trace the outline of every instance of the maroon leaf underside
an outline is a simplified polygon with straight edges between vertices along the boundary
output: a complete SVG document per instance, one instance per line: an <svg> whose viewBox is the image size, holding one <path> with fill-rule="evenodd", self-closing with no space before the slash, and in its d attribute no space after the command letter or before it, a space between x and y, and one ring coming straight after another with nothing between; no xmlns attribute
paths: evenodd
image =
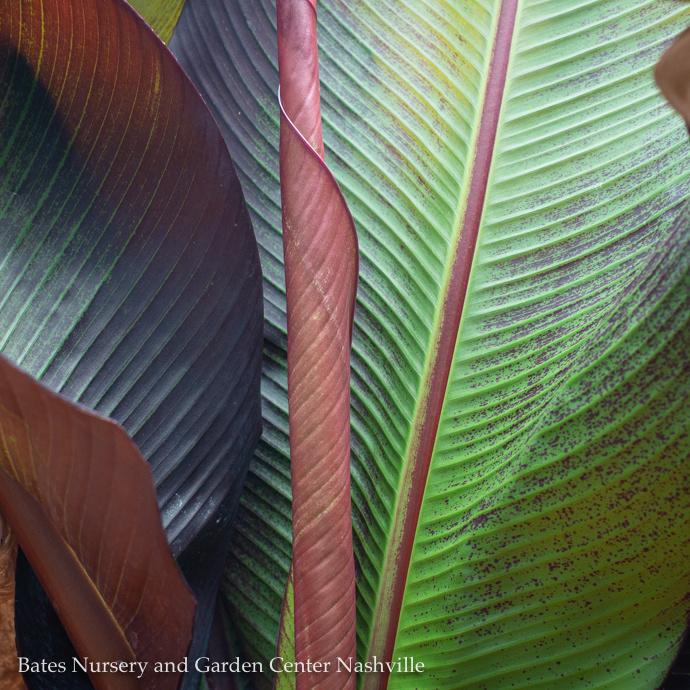
<svg viewBox="0 0 690 690"><path fill-rule="evenodd" d="M142 685L148 688L176 688L179 674L153 674L155 661L181 660L189 647L196 605L171 555L160 520L154 487L148 465L120 426L57 396L0 356L0 508L16 534L19 543L55 605L79 655L95 662L146 662ZM139 689L138 673L98 673L90 675L96 689Z"/></svg>
<svg viewBox="0 0 690 690"><path fill-rule="evenodd" d="M665 97L676 111L681 114L690 127L690 27L679 36L663 54L655 69L655 77L657 84Z"/></svg>
<svg viewBox="0 0 690 690"><path fill-rule="evenodd" d="M350 491L349 359L358 266L357 240L353 222L336 181L324 163L320 113L315 6L307 0L278 2L278 44L281 94L280 169L288 328L288 393L293 511L293 547L295 654L297 662L330 662L327 673L297 673L297 688L310 688L325 682L331 687L354 687L354 675L336 672L335 658L355 657L355 590Z"/></svg>

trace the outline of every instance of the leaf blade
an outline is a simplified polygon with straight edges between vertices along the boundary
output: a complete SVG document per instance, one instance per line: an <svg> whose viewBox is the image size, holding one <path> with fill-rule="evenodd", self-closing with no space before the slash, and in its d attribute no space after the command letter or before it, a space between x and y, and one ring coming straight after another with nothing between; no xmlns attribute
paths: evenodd
<svg viewBox="0 0 690 690"><path fill-rule="evenodd" d="M260 430L261 277L256 245L239 184L221 138L196 90L165 48L128 5L120 0L52 2L25 1L1 3L0 184L0 257L0 347L4 353L57 391L122 423L152 466L165 526L175 553L201 600L208 626L211 619L205 600L214 597L241 485ZM60 31L44 32L45 25L60 27ZM201 568L199 553L210 560Z"/></svg>
<svg viewBox="0 0 690 690"><path fill-rule="evenodd" d="M88 657L98 663L141 662L147 665L144 676L150 687L173 688L178 685L179 673L166 678L152 672L155 661L183 660L191 641L196 603L178 571L167 544L158 513L149 467L122 430L110 421L78 408L52 393L1 358L0 363L0 432L2 444L0 483L0 504L21 546L59 610L64 623L81 657ZM96 688L135 688L140 686L134 674L90 673ZM123 542L129 547L117 550L105 561L95 543ZM126 507L114 524L108 511L103 511L104 497ZM76 500L70 486L82 487L86 501ZM73 462L76 448L86 455L82 463ZM63 481L65 465L71 466L69 484ZM120 480L114 481L114 466L122 471ZM156 582L150 577L155 569Z"/></svg>
<svg viewBox="0 0 690 690"><path fill-rule="evenodd" d="M6 4L5 43L33 46L33 52L17 59L9 48L4 66L10 78L5 105L31 112L38 122L38 134L13 110L6 111L5 158L33 164L34 184L28 186L14 169L4 178L7 222L3 303L4 352L58 391L124 423L152 464L175 551L182 552L198 525L172 524L180 497L174 493L205 458L204 475L220 462L218 449L241 453L258 431L258 404L250 398L258 383L257 347L242 350L237 343L242 333L256 345L261 332L251 315L260 298L255 247L240 190L218 134L190 84L159 42L123 2L94 3L77 1L69 5L47 2L25 3L25 23L17 23L16 3ZM98 36L79 33L89 22L113 37L94 70L110 70L107 83L125 103L131 99L139 121L124 109L109 108L112 94L106 88L89 100L87 89L95 73L79 75L79 63L98 48ZM74 11L73 32L42 46L41 69L51 70L58 108L51 108L50 79L43 72L33 75L39 53L35 39L42 13L52 23ZM64 42L80 46L69 72L57 59ZM128 55L141 53L141 66L115 74L114 69ZM228 422L249 427L249 433L235 442L224 432ZM57 96L71 78L78 82L73 102L60 101ZM27 215L55 231L42 234L26 223ZM40 167L27 151L46 151L46 163ZM238 393L236 405L223 405L229 390ZM224 366L228 353L238 358L235 371ZM52 176L59 169L68 183L65 189ZM74 200L64 206L64 195L74 188ZM26 282L44 286L42 293L26 287ZM190 494L182 503L207 498ZM249 307L239 303L244 287ZM84 118L96 124L80 129ZM170 410L187 396L186 406ZM75 281L84 281L85 289L76 290ZM83 250L88 243L102 251ZM16 96L29 92L28 102ZM231 484L224 468L226 489Z"/></svg>
<svg viewBox="0 0 690 690"><path fill-rule="evenodd" d="M184 0L132 0L131 5L166 44L169 42L180 14L184 5Z"/></svg>
<svg viewBox="0 0 690 690"><path fill-rule="evenodd" d="M516 37L484 217L460 337L448 399L467 406L458 419L468 423L465 442L449 406L442 423L433 482L439 488L453 473L443 462L457 448L458 467L474 442L478 452L489 453L490 443L474 437L484 402L501 379L512 393L494 397L496 459L501 457L500 443L511 441L509 422L529 424L529 407L520 403L538 384L556 394L586 329L595 329L610 297L644 264L644 257L671 226L686 193L685 135L658 100L647 76L664 43L683 26L688 8L678 3L623 3L603 1L591 3L520 3L516 19ZM382 570L402 463L409 445L410 425L426 367L457 215L458 201L464 192L495 25L501 3L321 3L320 10L322 94L326 151L358 224L362 251L362 269L353 347L353 497L358 578L358 647L361 660L367 659ZM230 122L235 113L222 107L224 86L245 110L264 108L264 95L242 102L243 84L253 79L236 45L234 79L207 88L208 96ZM533 333L534 347L525 344L512 366L500 366L499 357L511 358L504 313L512 303L515 335ZM447 510L440 487L419 522L431 542L432 525ZM275 552L286 550L283 540L254 517L248 540L275 539ZM588 289L583 267L589 263L593 274L611 262L611 275L594 289ZM253 557L274 577L269 546ZM251 18L257 26L270 23L270 4L263 4L263 19ZM257 487L245 510L262 510ZM189 64L204 77L204 61L194 61L187 43ZM268 206L256 195L254 205L265 220ZM248 149L252 144L230 137L228 145ZM202 15L198 8L188 14L198 20L194 30L201 31ZM552 361L554 379L548 384L545 361ZM449 587L444 601L452 612L454 593ZM234 16L239 24L248 11L238 8ZM539 318L539 294L548 294ZM245 150L246 169L257 163ZM263 160L265 146L255 149L257 161ZM267 231L262 241L267 248L273 238ZM215 29L214 40L222 43L222 31ZM491 352L481 364L481 347ZM541 280L528 281L542 267ZM256 484L272 475L263 471ZM448 615L450 628L460 624Z"/></svg>

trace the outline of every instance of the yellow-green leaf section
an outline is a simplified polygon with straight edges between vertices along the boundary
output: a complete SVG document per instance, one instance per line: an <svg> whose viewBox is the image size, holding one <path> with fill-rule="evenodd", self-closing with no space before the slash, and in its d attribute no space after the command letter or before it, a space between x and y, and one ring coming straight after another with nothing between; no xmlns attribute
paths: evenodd
<svg viewBox="0 0 690 690"><path fill-rule="evenodd" d="M413 653L428 664L422 687L656 687L664 677L687 623L688 561L688 471L683 468L689 428L687 226L667 239L679 196L686 193L687 146L671 132L681 125L658 100L649 72L677 4L568 2L519 3L494 160L473 268L411 560L393 659ZM408 687L412 678L392 673L389 687Z"/></svg>
<svg viewBox="0 0 690 690"><path fill-rule="evenodd" d="M278 637L277 654L273 665L274 669L280 669L275 676L275 690L292 690L296 687L295 658L294 600L293 571L291 567L288 578L283 603L283 609L281 617L281 626Z"/></svg>
<svg viewBox="0 0 690 690"><path fill-rule="evenodd" d="M130 4L165 43L169 41L176 25L185 2L185 0L128 0Z"/></svg>

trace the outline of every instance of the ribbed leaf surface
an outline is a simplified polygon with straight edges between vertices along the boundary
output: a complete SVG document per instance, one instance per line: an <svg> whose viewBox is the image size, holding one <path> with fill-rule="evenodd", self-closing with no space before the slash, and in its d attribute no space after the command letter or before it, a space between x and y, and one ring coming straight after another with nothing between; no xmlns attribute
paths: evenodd
<svg viewBox="0 0 690 690"><path fill-rule="evenodd" d="M348 200L360 236L361 270L353 349L353 498L358 580L359 657L410 656L427 664L424 676L390 675L391 687L500 687L507 677L517 687L653 687L665 673L685 626L688 561L683 531L688 509L681 460L688 419L683 305L685 251L682 228L669 240L670 229L687 194L687 133L656 92L650 72L667 41L686 27L690 15L686 4L651 0L407 2L321 2L319 33L326 156ZM270 160L275 143L252 135L278 119L267 89L274 85L271 4L188 1L171 45L225 127L224 134L245 181ZM284 511L265 507L279 491L285 497L281 404L282 377L280 363L263 380L273 428L266 436L244 506L228 581L248 651L272 657L277 631L277 600L287 569ZM248 184L246 190L267 257L276 256L275 196ZM283 321L271 306L266 351L276 361ZM268 304L280 306L280 285L269 271ZM381 680L367 674L365 687Z"/></svg>
<svg viewBox="0 0 690 690"><path fill-rule="evenodd" d="M248 475L237 516L231 550L228 604L236 611L241 610L243 623L240 631L244 647L252 657L268 660L274 656L284 592L291 560L291 494L288 431L285 297L278 160L278 135L279 127L277 51L274 3L196 2L187 0L177 28L170 42L171 49L203 96L226 141L243 188L258 240L264 283L265 324L261 390L262 398L263 432Z"/></svg>
<svg viewBox="0 0 690 690"><path fill-rule="evenodd" d="M142 685L152 689L177 689L181 673L154 673L154 664L169 661L179 664L187 653L192 636L196 604L171 555L160 520L153 484L148 466L125 432L116 424L58 397L0 356L0 506L20 544L58 611L80 657L95 662L88 672L97 690L134 690ZM127 663L127 673L113 672L111 662ZM71 664L64 666L71 676ZM92 673L95 668L108 671Z"/></svg>
<svg viewBox="0 0 690 690"><path fill-rule="evenodd" d="M131 0L131 5L164 42L168 42L172 34L184 4L184 0Z"/></svg>
<svg viewBox="0 0 690 690"><path fill-rule="evenodd" d="M283 612L294 619L292 623L283 621L283 634L294 629L294 660L315 667L296 676L296 688L306 690L324 684L333 689L355 687L355 675L337 670L337 658L356 657L356 631L355 575L352 542L350 471L350 352L358 274L358 245L353 219L336 181L324 163L321 118L315 7L313 0L278 0L278 49L281 92L280 173L288 333L287 351L293 531L292 593L294 606L286 605Z"/></svg>
<svg viewBox="0 0 690 690"><path fill-rule="evenodd" d="M227 546L228 531L246 470L260 431L259 375L262 322L260 271L256 245L240 186L218 130L191 82L151 31L122 0L2 0L0 12L0 350L54 390L123 424L151 465L165 529L173 551L196 592L213 593Z"/></svg>
<svg viewBox="0 0 690 690"><path fill-rule="evenodd" d="M294 571L291 567L289 574L284 597L277 643L276 654L281 660L281 668L286 668L282 660L289 662L295 659L295 633L294 626L295 622L294 607ZM294 670L294 666L290 666L290 671L283 670L275 674L274 690L293 690L296 686L296 674Z"/></svg>

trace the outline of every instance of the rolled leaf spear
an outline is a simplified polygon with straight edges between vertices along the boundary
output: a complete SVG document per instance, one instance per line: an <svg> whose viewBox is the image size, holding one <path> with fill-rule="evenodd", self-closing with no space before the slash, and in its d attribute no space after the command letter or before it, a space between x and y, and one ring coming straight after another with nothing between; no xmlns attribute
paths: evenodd
<svg viewBox="0 0 690 690"><path fill-rule="evenodd" d="M358 268L358 246L353 220L337 183L325 164L321 125L315 0L277 0L277 12L281 113L280 138L280 173L287 304L288 351L288 392L293 514L293 558L295 658L306 670L297 674L297 688L301 690L324 684L330 688L354 687L354 674L338 668L337 658L355 659L355 586L350 493L350 370L349 361Z"/></svg>

